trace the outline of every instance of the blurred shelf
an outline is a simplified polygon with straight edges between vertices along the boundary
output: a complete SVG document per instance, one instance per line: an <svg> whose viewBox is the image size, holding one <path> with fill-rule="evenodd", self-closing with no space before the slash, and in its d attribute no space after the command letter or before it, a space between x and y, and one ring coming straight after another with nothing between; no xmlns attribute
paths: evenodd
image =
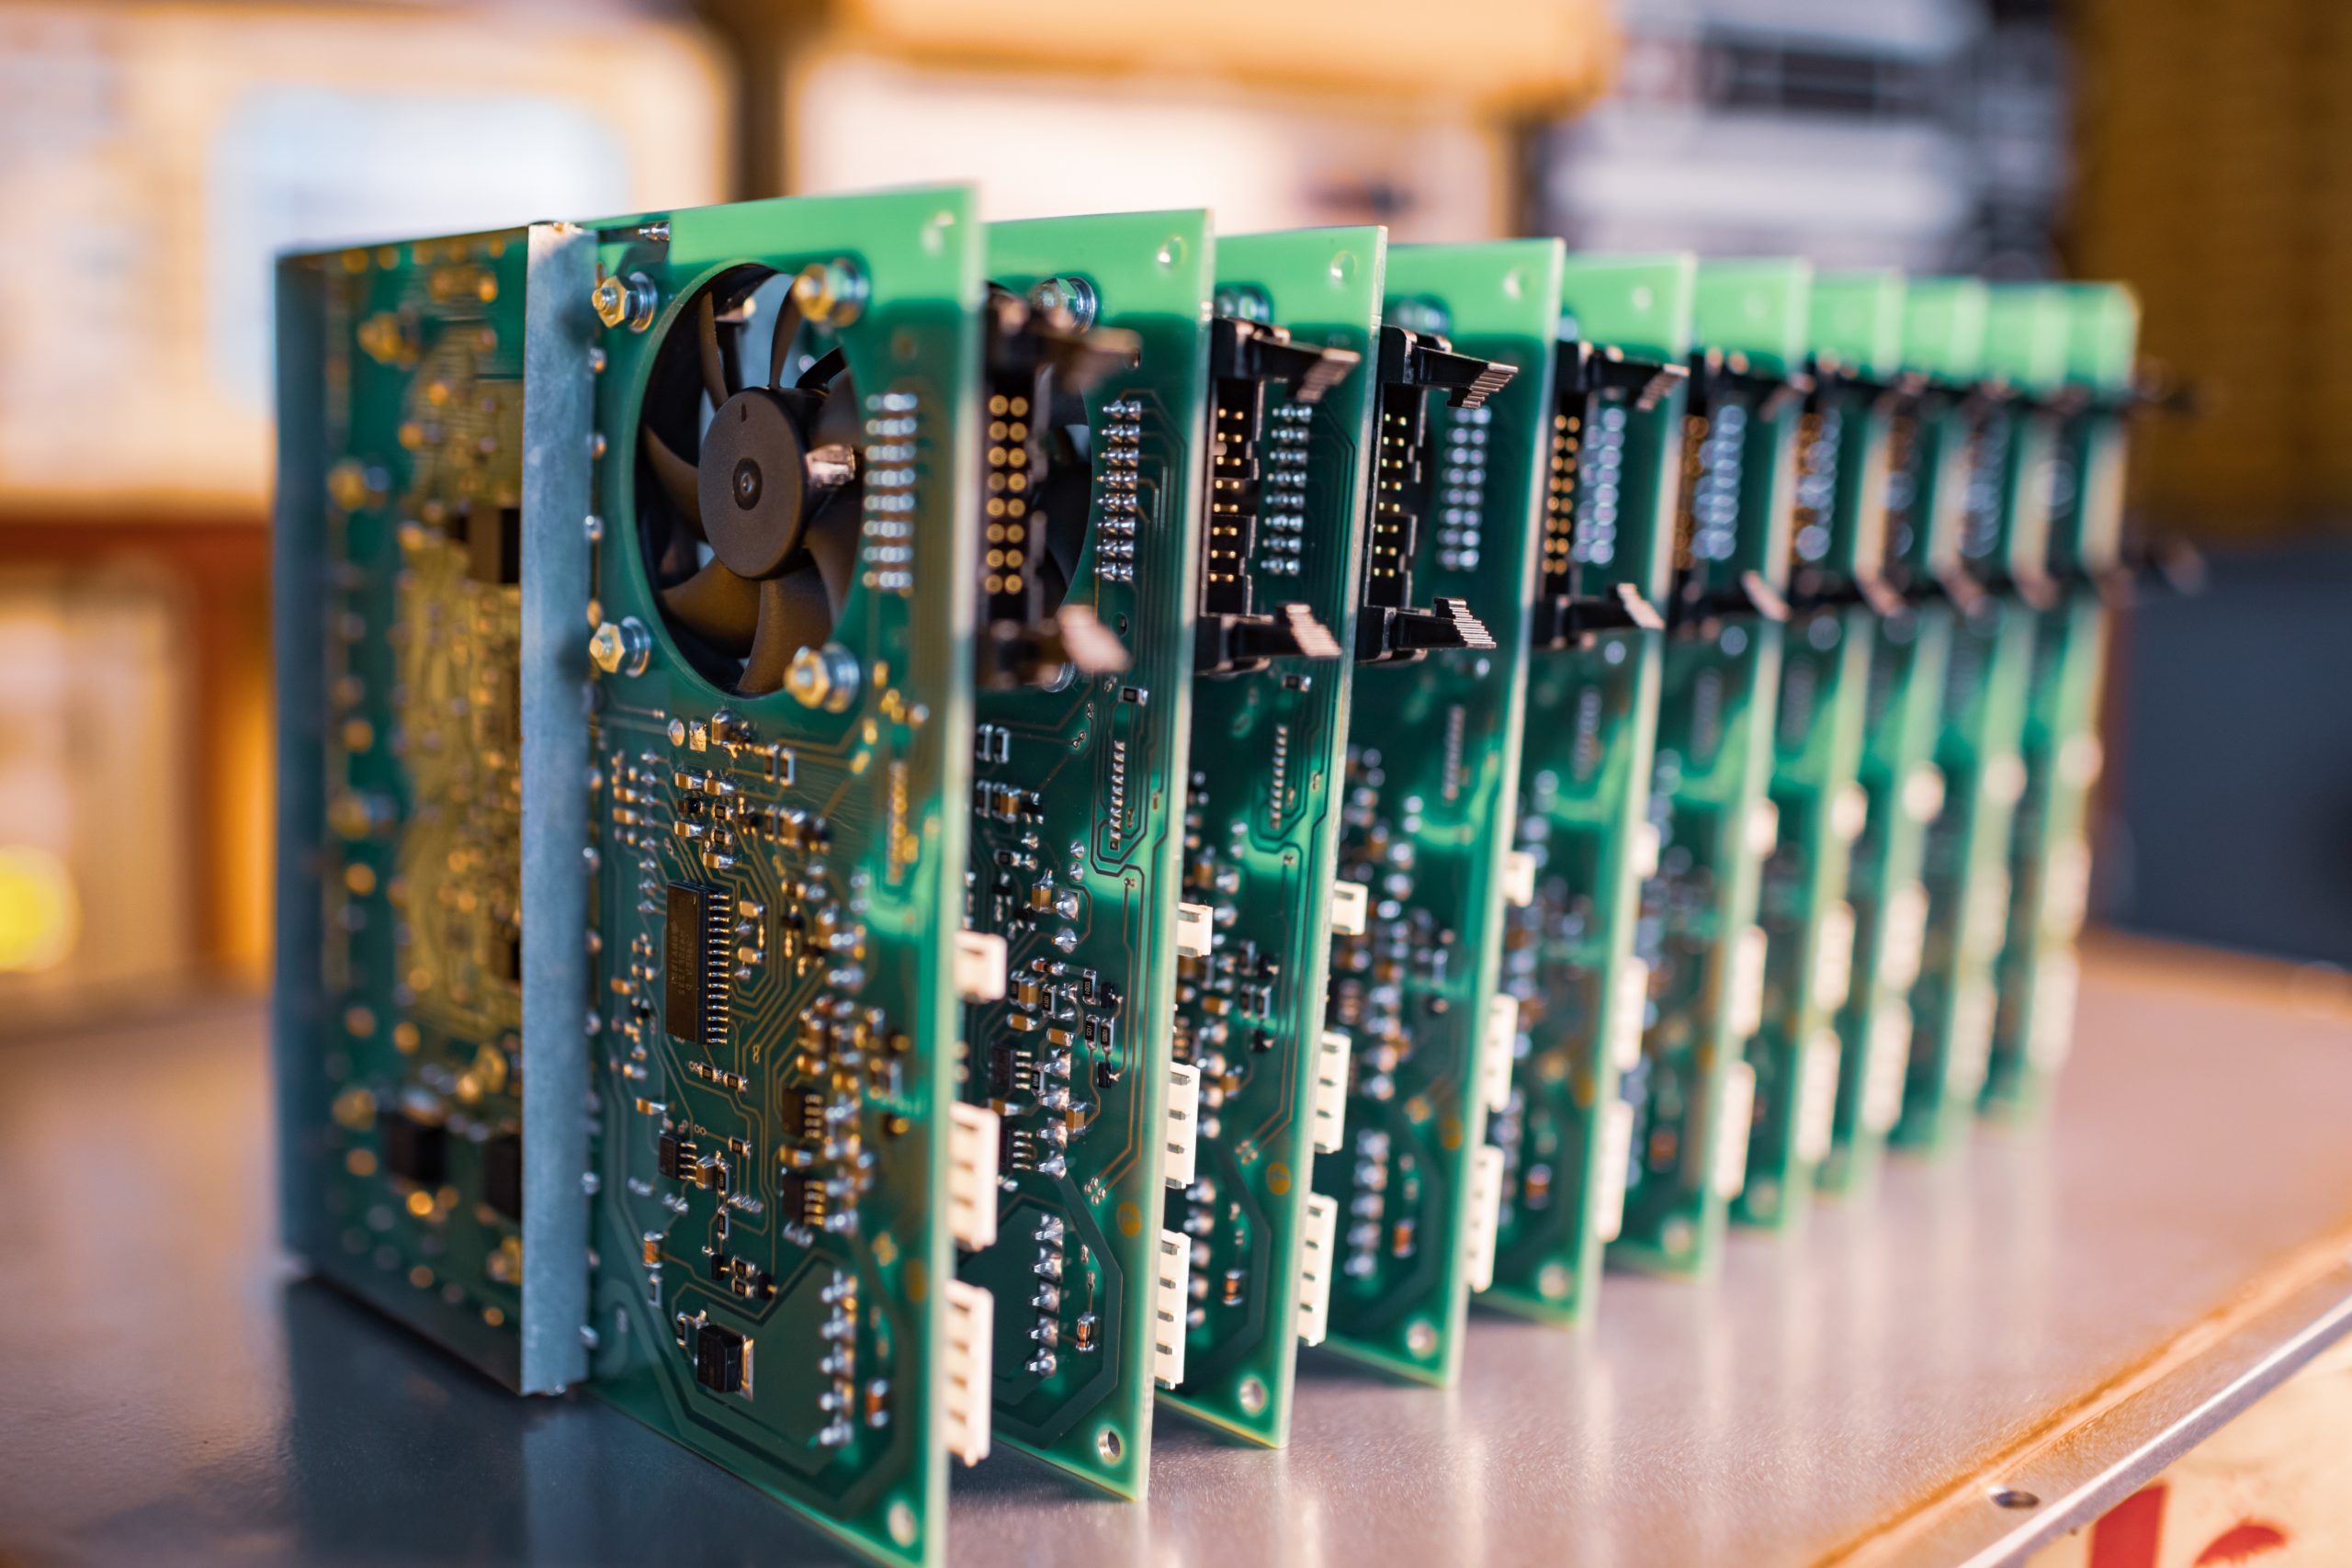
<svg viewBox="0 0 2352 1568"><path fill-rule="evenodd" d="M1988 1128L1951 1165L1892 1164L1873 1203L1825 1207L1785 1241L1743 1235L1712 1286L1612 1277L1593 1331L1565 1334L1482 1316L1457 1391L1407 1389L1310 1357L1292 1448L1279 1455L1236 1448L1170 1418L1157 1423L1152 1502L1134 1508L1083 1495L1011 1454L956 1477L951 1560L960 1564L1518 1562L1777 1564L2007 1562L2104 1509L2352 1325L2352 1009L2336 980L2178 949L2105 943L2088 964L2081 1044L2052 1117L2032 1129ZM296 1280L276 1250L262 1013L240 1004L152 1023L0 1047L0 1190L11 1193L0 1280L12 1306L0 1318L0 1560L243 1562L797 1561L832 1556L779 1506L587 1398L520 1403L329 1290Z"/></svg>

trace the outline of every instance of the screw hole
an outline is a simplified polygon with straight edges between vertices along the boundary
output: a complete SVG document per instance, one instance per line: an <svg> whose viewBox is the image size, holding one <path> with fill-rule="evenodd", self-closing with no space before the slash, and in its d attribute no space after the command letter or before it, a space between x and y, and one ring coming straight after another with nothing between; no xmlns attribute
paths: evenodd
<svg viewBox="0 0 2352 1568"><path fill-rule="evenodd" d="M2041 1499L2036 1493L2014 1487L2001 1486L1991 1489L1989 1499L1998 1507L2016 1510L2030 1510L2041 1506Z"/></svg>
<svg viewBox="0 0 2352 1568"><path fill-rule="evenodd" d="M1097 1441L1098 1452L1104 1462L1114 1464L1119 1461L1124 1452L1124 1442L1119 1433L1114 1428L1106 1427L1099 1432Z"/></svg>

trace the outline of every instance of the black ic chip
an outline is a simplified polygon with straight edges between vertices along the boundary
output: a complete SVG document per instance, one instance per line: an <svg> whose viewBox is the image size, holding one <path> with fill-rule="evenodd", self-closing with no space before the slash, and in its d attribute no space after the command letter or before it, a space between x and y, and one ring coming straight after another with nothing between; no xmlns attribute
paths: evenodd
<svg viewBox="0 0 2352 1568"><path fill-rule="evenodd" d="M520 1221L522 1214L523 1164L519 1134L509 1132L494 1134L483 1147L483 1201L493 1211L512 1221Z"/></svg>
<svg viewBox="0 0 2352 1568"><path fill-rule="evenodd" d="M657 1143L657 1172L664 1179L672 1180L690 1179L695 1156L695 1149L689 1138L682 1132L675 1130L664 1130L659 1135Z"/></svg>
<svg viewBox="0 0 2352 1568"><path fill-rule="evenodd" d="M521 514L519 507L501 506L485 515L480 509L471 513L466 523L469 549L469 575L480 582L500 585L519 584L522 570Z"/></svg>
<svg viewBox="0 0 2352 1568"><path fill-rule="evenodd" d="M522 977L522 943L519 925L505 925L492 933L491 968L493 977L507 984L519 984Z"/></svg>
<svg viewBox="0 0 2352 1568"><path fill-rule="evenodd" d="M672 882L667 886L664 951L665 1025L670 1035L709 1047L725 1043L730 1013L729 953L733 916L733 898L723 890L703 885Z"/></svg>
<svg viewBox="0 0 2352 1568"><path fill-rule="evenodd" d="M822 1143L826 1136L826 1099L817 1089L788 1086L781 1093L783 1118L782 1125L785 1135L811 1143Z"/></svg>
<svg viewBox="0 0 2352 1568"><path fill-rule="evenodd" d="M378 1126L383 1145L382 1163L389 1174L426 1189L440 1186L447 1171L447 1134L445 1126L420 1119L405 1111L394 1109L379 1111Z"/></svg>
<svg viewBox="0 0 2352 1568"><path fill-rule="evenodd" d="M783 1174L780 1185L782 1203L787 1221L814 1230L822 1228L828 1214L826 1186L821 1179L799 1172L787 1171Z"/></svg>
<svg viewBox="0 0 2352 1568"><path fill-rule="evenodd" d="M695 1370L696 1383L716 1393L729 1394L742 1393L746 1382L748 1342L743 1336L718 1325L704 1323L697 1329L695 1344Z"/></svg>

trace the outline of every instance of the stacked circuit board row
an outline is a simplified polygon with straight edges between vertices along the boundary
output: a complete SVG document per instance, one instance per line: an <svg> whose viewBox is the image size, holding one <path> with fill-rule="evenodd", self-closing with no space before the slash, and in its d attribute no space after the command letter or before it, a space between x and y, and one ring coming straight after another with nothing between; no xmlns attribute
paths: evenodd
<svg viewBox="0 0 2352 1568"><path fill-rule="evenodd" d="M1933 1146L1974 1108L2039 1100L2068 1032L2135 317L2121 292L1813 274L1803 263L1568 256L1555 242L1391 247L1376 227L1219 238L1200 211L979 224L961 189L745 204L288 256L280 265L281 939L277 1019L287 1236L319 1270L527 1393L582 1388L752 1481L877 1561L933 1563L944 1554L946 1465L1009 1446L1120 1497L1145 1495L1155 1403L1268 1447L1287 1440L1301 1343L1426 1383L1454 1377L1473 1299L1564 1322L1590 1311L1603 1263L1703 1273L1730 1219L1784 1224L1815 1190L1859 1188L1886 1138Z"/></svg>

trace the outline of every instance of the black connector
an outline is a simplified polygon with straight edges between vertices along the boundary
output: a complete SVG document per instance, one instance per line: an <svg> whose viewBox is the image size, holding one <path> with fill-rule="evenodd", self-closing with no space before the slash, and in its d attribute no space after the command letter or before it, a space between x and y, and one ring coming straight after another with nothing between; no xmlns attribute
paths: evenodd
<svg viewBox="0 0 2352 1568"><path fill-rule="evenodd" d="M1087 675L1121 671L1131 662L1127 650L1085 605L1064 600L1086 533L1093 490L1086 455L1073 441L1047 439L1068 419L1085 423L1085 398L1111 376L1141 362L1141 338L1132 331L1097 327L1078 318L1059 296L1042 305L991 284L984 314L983 547L976 675L983 691L1055 684L1071 666ZM1061 559L1050 551L1057 535L1064 541Z"/></svg>
<svg viewBox="0 0 2352 1568"><path fill-rule="evenodd" d="M1415 604L1413 578L1433 487L1429 395L1442 390L1455 409L1474 410L1513 379L1518 367L1454 352L1445 338L1390 324L1382 326L1379 342L1375 457L1354 655L1360 663L1412 661L1441 649L1493 649L1497 645L1485 626L1460 599L1441 599L1427 609Z"/></svg>
<svg viewBox="0 0 2352 1568"><path fill-rule="evenodd" d="M1588 439L1603 410L1612 405L1635 412L1650 411L1689 379L1687 366L1627 358L1622 352L1570 339L1557 344L1551 447L1539 565L1539 585L1530 615L1531 645L1537 649L1566 649L1588 645L1600 633L1626 629L1663 629L1664 618L1633 583L1601 581L1589 569L1578 525L1585 507L1584 464Z"/></svg>
<svg viewBox="0 0 2352 1568"><path fill-rule="evenodd" d="M1194 669L1202 674L1226 675L1261 670L1277 659L1331 659L1341 655L1340 643L1303 602L1283 602L1261 612L1257 604L1258 574L1304 578L1308 422L1315 405L1361 361L1353 349L1299 343L1282 326L1221 316L1211 323L1208 511L1204 538ZM1288 389L1278 431L1267 432L1268 388Z"/></svg>

